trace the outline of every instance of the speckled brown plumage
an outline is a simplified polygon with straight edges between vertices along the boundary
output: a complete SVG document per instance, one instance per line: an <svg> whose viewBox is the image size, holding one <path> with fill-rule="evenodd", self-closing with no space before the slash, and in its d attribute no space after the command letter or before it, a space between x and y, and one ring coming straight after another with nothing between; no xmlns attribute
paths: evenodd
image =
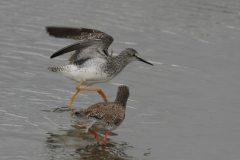
<svg viewBox="0 0 240 160"><path fill-rule="evenodd" d="M91 106L86 109L76 112L75 113L76 117L77 117L79 122L88 129L90 129L88 128L97 129L111 131L117 128L123 121L125 117L125 112L126 108L127 100L129 96L129 89L128 87L123 85L118 87L118 90L115 102L103 102L97 103Z"/></svg>
<svg viewBox="0 0 240 160"><path fill-rule="evenodd" d="M118 127L124 119L125 117L125 112L127 100L129 96L129 90L127 86L120 86L118 89L118 91L115 102L100 102L93 105L84 110L83 110L76 112L75 113L76 116L82 118L89 119L90 121L94 121L93 125L90 127L95 127L100 128L96 126L99 125L97 124L106 126L105 127L101 129L112 130Z"/></svg>

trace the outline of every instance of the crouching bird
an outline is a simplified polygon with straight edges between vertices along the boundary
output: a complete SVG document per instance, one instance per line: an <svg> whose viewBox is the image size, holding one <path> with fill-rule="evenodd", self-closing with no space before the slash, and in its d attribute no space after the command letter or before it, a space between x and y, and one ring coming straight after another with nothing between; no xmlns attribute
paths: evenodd
<svg viewBox="0 0 240 160"><path fill-rule="evenodd" d="M113 130L120 126L120 125L123 121L125 117L125 113L127 101L129 96L129 89L127 86L123 85L118 87L118 91L117 93L116 100L113 102L100 102L93 105L83 110L75 112L75 116L77 117L77 121L80 122L81 126L86 129L86 132L89 131L93 133L98 143L99 143L99 140L97 135L95 131L92 130L98 130L107 131L103 140L103 144L106 145L106 141L108 133Z"/></svg>

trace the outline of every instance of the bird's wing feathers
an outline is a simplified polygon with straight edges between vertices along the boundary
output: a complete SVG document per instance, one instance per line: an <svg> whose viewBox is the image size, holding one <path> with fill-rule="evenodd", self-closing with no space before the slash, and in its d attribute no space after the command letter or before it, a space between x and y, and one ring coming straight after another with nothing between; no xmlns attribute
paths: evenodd
<svg viewBox="0 0 240 160"><path fill-rule="evenodd" d="M84 61L88 59L99 57L102 58L106 58L107 55L103 52L102 51L97 49L97 48L102 44L98 42L102 40L93 40L89 41L84 41L79 43L79 42L73 44L63 48L53 54L50 58L53 58L61 55L75 50L75 52L69 56L68 61L69 59L69 64L78 63Z"/></svg>
<svg viewBox="0 0 240 160"><path fill-rule="evenodd" d="M109 103L102 102L104 103L98 103L92 106L91 106L85 110L82 111L82 114L84 114L84 117L93 117L98 119L110 121L114 123L122 122L125 117L125 111L119 106L115 104L111 105L109 105ZM105 106L108 105L107 107Z"/></svg>
<svg viewBox="0 0 240 160"><path fill-rule="evenodd" d="M93 44L89 42L89 43L84 42L80 43L79 42L72 44L61 49L54 53L50 58L52 58L62 55L62 54L70 52L76 50L83 50L88 47L92 45Z"/></svg>
<svg viewBox="0 0 240 160"><path fill-rule="evenodd" d="M49 35L53 36L57 38L65 38L77 40L95 39L101 39L108 40L110 42L114 41L113 40L113 38L109 35L105 33L94 29L80 28L61 27L48 26L50 27L46 27L46 31L50 34Z"/></svg>
<svg viewBox="0 0 240 160"><path fill-rule="evenodd" d="M93 54L88 56L90 57L88 58L97 57L104 57L109 56L108 52L108 48L113 41L114 39L109 35L103 32L96 30L92 29L80 28L56 27L46 27L46 30L49 35L59 38L67 38L76 40L80 41L76 43L68 46L58 51L51 56L51 58L53 58L63 54L71 51L76 50L76 52L71 56L79 59L75 59L75 61L79 60L82 56L86 57L88 52ZM70 63L74 60L70 57L71 60ZM77 54L78 56L75 55Z"/></svg>

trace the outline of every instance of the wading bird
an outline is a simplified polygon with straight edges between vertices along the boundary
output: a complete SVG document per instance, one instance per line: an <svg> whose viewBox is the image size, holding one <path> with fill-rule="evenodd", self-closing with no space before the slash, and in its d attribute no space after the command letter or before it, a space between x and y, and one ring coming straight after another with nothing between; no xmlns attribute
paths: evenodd
<svg viewBox="0 0 240 160"><path fill-rule="evenodd" d="M92 85L96 83L101 83L109 81L117 75L124 69L126 65L134 61L141 61L151 65L154 65L140 58L136 50L132 48L127 48L118 55L114 56L109 55L108 48L114 39L109 35L103 32L94 29L78 28L56 27L51 27L46 27L46 30L49 35L59 38L67 38L71 39L78 40L78 42L70 45L61 49L53 54L50 58L53 58L72 51L76 52L72 53L68 59L69 63L68 65L60 67L48 67L48 70L54 72L58 72L69 78L70 78L80 83L76 86L77 92L71 97L68 108L70 108L73 101L78 92L82 90L89 91L97 91L102 97L104 101L108 101L105 95L101 89L96 89L84 88Z"/></svg>
<svg viewBox="0 0 240 160"><path fill-rule="evenodd" d="M115 102L100 102L95 104L91 106L86 109L76 112L75 113L76 118L77 116L77 120L81 125L82 127L86 129L86 131L89 131L93 133L98 143L99 143L99 140L97 135L95 131L92 130L100 130L107 131L103 140L103 144L106 145L106 141L108 133L113 130L120 126L120 125L123 121L125 117L125 113L127 101L129 96L129 88L123 85L118 87L118 90Z"/></svg>

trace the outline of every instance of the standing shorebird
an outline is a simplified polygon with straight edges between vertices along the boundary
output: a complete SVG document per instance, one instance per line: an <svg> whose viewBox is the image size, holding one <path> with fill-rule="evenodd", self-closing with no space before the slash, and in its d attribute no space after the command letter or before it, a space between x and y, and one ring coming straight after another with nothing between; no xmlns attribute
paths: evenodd
<svg viewBox="0 0 240 160"><path fill-rule="evenodd" d="M115 102L100 102L93 105L84 110L79 111L74 113L76 114L77 120L81 124L83 128L86 128L86 131L89 131L93 133L98 143L99 143L99 140L97 134L92 130L105 130L106 134L103 140L103 144L107 145L106 144L106 139L109 132L117 128L123 121L125 117L125 112L126 108L127 100L129 96L129 88L123 85L118 87L118 90Z"/></svg>
<svg viewBox="0 0 240 160"><path fill-rule="evenodd" d="M68 59L69 63L68 65L61 67L48 67L48 70L54 72L58 72L80 83L76 86L77 92L71 97L68 108L72 108L71 107L73 100L80 90L91 91L96 91L102 96L103 100L107 102L107 98L101 89L94 89L84 88L94 84L95 83L101 83L106 82L112 79L117 75L124 69L126 65L134 61L141 61L151 65L154 65L140 58L139 55L135 49L129 48L124 50L117 56L111 56L108 52L108 48L114 39L109 35L100 31L92 29L80 28L54 27L46 27L46 31L47 31L49 35L59 38L67 38L76 40L80 40L78 42L61 49L53 54L50 58L56 57L71 51L76 51L72 53Z"/></svg>

